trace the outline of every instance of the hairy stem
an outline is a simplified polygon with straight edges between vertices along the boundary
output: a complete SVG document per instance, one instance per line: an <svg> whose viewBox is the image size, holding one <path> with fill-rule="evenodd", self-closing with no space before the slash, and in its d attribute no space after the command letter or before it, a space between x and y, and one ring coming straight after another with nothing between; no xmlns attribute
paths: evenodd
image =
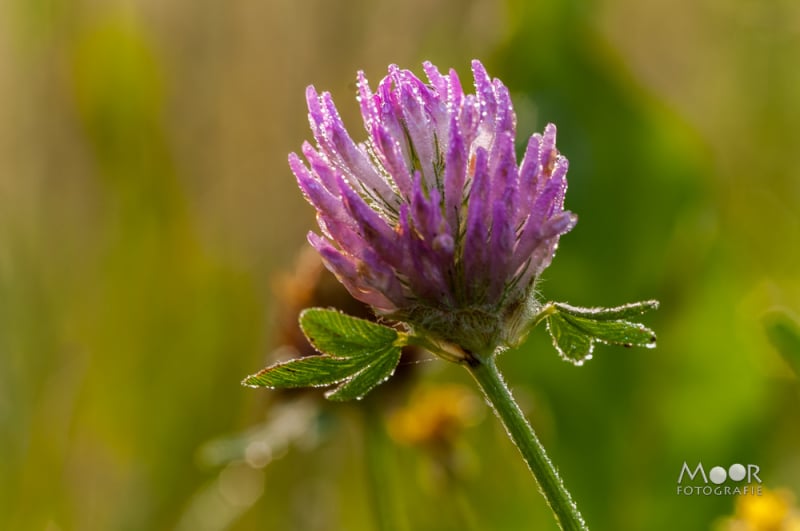
<svg viewBox="0 0 800 531"><path fill-rule="evenodd" d="M588 528L559 475L557 471L513 397L496 366L493 355L482 359L474 358L472 363L465 365L473 376L508 432L509 436L522 454L539 487L561 528L566 531L588 531Z"/></svg>

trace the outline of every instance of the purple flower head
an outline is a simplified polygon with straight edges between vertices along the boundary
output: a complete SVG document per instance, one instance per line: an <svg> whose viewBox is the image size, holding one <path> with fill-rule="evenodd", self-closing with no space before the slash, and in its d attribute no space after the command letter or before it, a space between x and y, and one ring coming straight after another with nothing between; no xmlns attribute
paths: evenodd
<svg viewBox="0 0 800 531"><path fill-rule="evenodd" d="M515 149L516 118L507 88L497 79L490 78L478 60L472 62L475 94L465 94L455 70L443 75L430 63L423 64L428 83L393 65L373 93L362 71L358 75L358 99L368 139L358 144L347 132L329 93L307 88L309 120L317 146L305 143L302 148L307 164L292 152L288 161L307 200L315 207L322 236L309 232L309 239L326 264L355 298L372 306L379 313L472 351L484 353L519 342L538 306L534 293L534 282L551 261L560 237L574 226L577 218L563 208L568 162L555 148L556 127L548 123L543 134L530 136L521 164L517 164Z"/></svg>

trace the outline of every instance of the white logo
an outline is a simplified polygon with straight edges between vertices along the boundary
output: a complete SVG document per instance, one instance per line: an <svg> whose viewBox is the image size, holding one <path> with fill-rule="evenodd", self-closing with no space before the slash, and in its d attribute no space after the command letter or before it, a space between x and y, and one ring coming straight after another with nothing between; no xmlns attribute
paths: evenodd
<svg viewBox="0 0 800 531"><path fill-rule="evenodd" d="M762 495L761 480L759 476L760 466L753 464L743 465L738 463L732 464L727 469L721 466L714 466L707 474L701 461L693 470L685 461L682 466L678 477L677 494L684 495ZM694 482L693 484L685 485L685 478L689 478L686 482ZM744 481L744 486L735 485ZM729 480L735 484L725 484Z"/></svg>

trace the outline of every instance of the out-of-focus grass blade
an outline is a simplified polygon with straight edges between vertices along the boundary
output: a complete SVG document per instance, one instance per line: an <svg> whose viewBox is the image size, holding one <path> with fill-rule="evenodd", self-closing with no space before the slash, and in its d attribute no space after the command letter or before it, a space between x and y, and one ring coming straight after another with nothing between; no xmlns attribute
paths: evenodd
<svg viewBox="0 0 800 531"><path fill-rule="evenodd" d="M763 321L767 336L771 343L775 347L797 375L800 376L800 323L786 311L782 310L774 310L769 312L764 316Z"/></svg>

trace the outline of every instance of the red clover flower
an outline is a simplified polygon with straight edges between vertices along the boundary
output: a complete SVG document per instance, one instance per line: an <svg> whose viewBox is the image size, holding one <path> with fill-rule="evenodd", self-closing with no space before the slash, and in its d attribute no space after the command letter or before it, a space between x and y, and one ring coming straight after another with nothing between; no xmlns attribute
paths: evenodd
<svg viewBox="0 0 800 531"><path fill-rule="evenodd" d="M393 65L373 93L362 71L358 73L358 99L368 139L358 144L346 130L330 94L308 87L306 96L316 148L307 142L301 148L307 164L292 152L288 161L307 200L315 207L322 236L310 231L308 238L326 264L354 297L372 306L378 314L406 323L423 335L431 335L483 356L519 342L541 306L534 292L535 281L552 260L561 235L574 228L576 216L563 208L568 162L556 149L556 128L552 123L530 138L520 165L515 155L516 119L507 87L488 75L481 62L472 61L475 94L466 94L454 69L445 75L429 62L423 63L428 83Z"/></svg>

